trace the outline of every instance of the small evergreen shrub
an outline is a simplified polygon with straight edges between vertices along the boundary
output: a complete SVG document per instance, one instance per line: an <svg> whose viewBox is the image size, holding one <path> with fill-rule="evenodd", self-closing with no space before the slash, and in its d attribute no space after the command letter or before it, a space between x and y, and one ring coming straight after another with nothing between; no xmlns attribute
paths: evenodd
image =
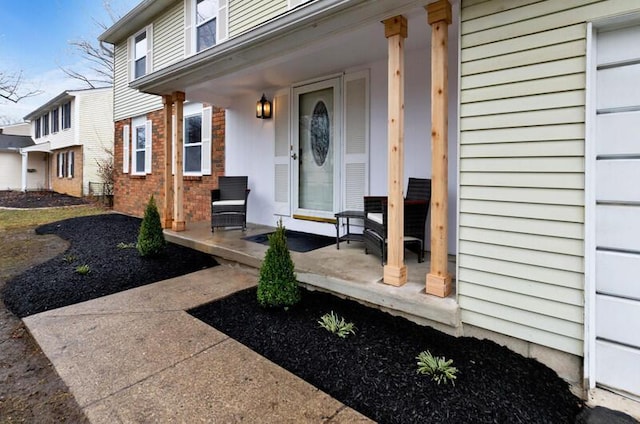
<svg viewBox="0 0 640 424"><path fill-rule="evenodd" d="M355 325L351 322L346 322L344 318L340 317L332 311L330 313L324 314L318 322L322 328L324 328L328 331L342 338L346 338L350 334L355 334Z"/></svg>
<svg viewBox="0 0 640 424"><path fill-rule="evenodd" d="M456 375L458 369L450 365L454 362L451 359L447 360L443 357L434 357L428 350L422 352L416 357L418 368L417 372L421 374L426 374L431 376L432 380L437 382L439 385L441 382L448 383L450 380L454 386L455 384Z"/></svg>
<svg viewBox="0 0 640 424"><path fill-rule="evenodd" d="M153 195L152 195L146 207L144 215L138 235L137 248L141 256L146 257L150 257L157 256L162 253L166 245L166 242L164 238L160 217Z"/></svg>
<svg viewBox="0 0 640 424"><path fill-rule="evenodd" d="M299 302L300 298L300 293L294 270L294 265L286 242L285 229L280 219L276 231L268 237L269 241L269 246L260 270L257 292L257 299L260 305L264 307L289 307Z"/></svg>

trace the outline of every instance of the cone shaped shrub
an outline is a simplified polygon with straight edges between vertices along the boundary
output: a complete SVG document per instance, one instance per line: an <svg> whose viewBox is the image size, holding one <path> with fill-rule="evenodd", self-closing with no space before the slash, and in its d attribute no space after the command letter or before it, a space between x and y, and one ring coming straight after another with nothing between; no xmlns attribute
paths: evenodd
<svg viewBox="0 0 640 424"><path fill-rule="evenodd" d="M166 242L164 238L160 217L153 195L152 195L146 207L144 215L138 235L137 248L141 256L146 257L157 256L162 253L166 245Z"/></svg>
<svg viewBox="0 0 640 424"><path fill-rule="evenodd" d="M286 242L285 229L282 225L281 219L274 234L269 235L269 247L261 267L257 291L257 299L260 305L264 307L289 307L300 301L300 293L294 270L294 265Z"/></svg>

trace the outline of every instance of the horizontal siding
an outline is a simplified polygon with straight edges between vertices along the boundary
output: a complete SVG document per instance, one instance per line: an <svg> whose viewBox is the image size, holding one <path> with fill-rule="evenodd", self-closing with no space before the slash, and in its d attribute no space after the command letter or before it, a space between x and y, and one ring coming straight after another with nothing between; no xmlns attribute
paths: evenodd
<svg viewBox="0 0 640 424"><path fill-rule="evenodd" d="M148 95L129 88L127 64L127 48L126 41L115 46L115 58L114 101L114 121L144 114L150 111L156 110L162 107L162 101L160 96Z"/></svg>
<svg viewBox="0 0 640 424"><path fill-rule="evenodd" d="M153 27L154 46L153 57L153 69L156 71L180 60L185 57L184 50L184 1L179 1L171 8L156 20Z"/></svg>
<svg viewBox="0 0 640 424"><path fill-rule="evenodd" d="M586 21L625 12L640 6L632 0L489 0L485 1L463 0L461 14L460 175L458 289L463 322L582 356L584 260L584 160L586 77Z"/></svg>
<svg viewBox="0 0 640 424"><path fill-rule="evenodd" d="M287 11L287 0L230 0L229 5L229 36L234 37L275 17Z"/></svg>
<svg viewBox="0 0 640 424"><path fill-rule="evenodd" d="M113 114L113 90L100 90L98 91L87 91L81 92L76 95L80 110L80 121L79 125L80 141L83 146L83 193L89 193L89 182L102 182L98 174L98 162L109 158L107 151L113 152L114 135Z"/></svg>

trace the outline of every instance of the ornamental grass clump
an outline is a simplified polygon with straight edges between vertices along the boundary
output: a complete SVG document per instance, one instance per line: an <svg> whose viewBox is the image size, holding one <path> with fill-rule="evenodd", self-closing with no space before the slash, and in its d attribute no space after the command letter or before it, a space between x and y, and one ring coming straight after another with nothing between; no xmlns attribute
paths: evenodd
<svg viewBox="0 0 640 424"><path fill-rule="evenodd" d="M318 322L321 327L334 334L342 338L346 338L350 334L355 334L355 325L351 322L346 322L344 318L339 316L332 311L330 313L324 314Z"/></svg>
<svg viewBox="0 0 640 424"><path fill-rule="evenodd" d="M257 292L257 299L260 305L264 307L282 307L287 308L294 305L300 301L300 293L294 270L294 265L286 242L285 229L280 219L275 232L268 236L269 242L269 246L260 270Z"/></svg>
<svg viewBox="0 0 640 424"><path fill-rule="evenodd" d="M151 257L160 255L164 250L166 246L159 214L153 195L152 195L146 207L144 215L138 235L137 248L141 256L146 257Z"/></svg>
<svg viewBox="0 0 640 424"><path fill-rule="evenodd" d="M441 382L448 383L450 380L453 385L455 385L454 381L456 378L457 368L451 366L453 360L447 360L443 357L435 357L428 351L423 351L416 357L418 368L417 373L430 375L433 381L436 381L439 385Z"/></svg>

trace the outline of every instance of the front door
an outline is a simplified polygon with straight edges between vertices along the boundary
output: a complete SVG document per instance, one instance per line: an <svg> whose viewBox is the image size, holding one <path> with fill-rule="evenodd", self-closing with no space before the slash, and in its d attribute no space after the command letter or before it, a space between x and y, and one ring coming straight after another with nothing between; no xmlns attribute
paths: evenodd
<svg viewBox="0 0 640 424"><path fill-rule="evenodd" d="M293 187L294 215L299 218L318 219L331 219L339 208L340 198L341 141L340 78L336 78L294 88L294 116L292 157L293 161Z"/></svg>

